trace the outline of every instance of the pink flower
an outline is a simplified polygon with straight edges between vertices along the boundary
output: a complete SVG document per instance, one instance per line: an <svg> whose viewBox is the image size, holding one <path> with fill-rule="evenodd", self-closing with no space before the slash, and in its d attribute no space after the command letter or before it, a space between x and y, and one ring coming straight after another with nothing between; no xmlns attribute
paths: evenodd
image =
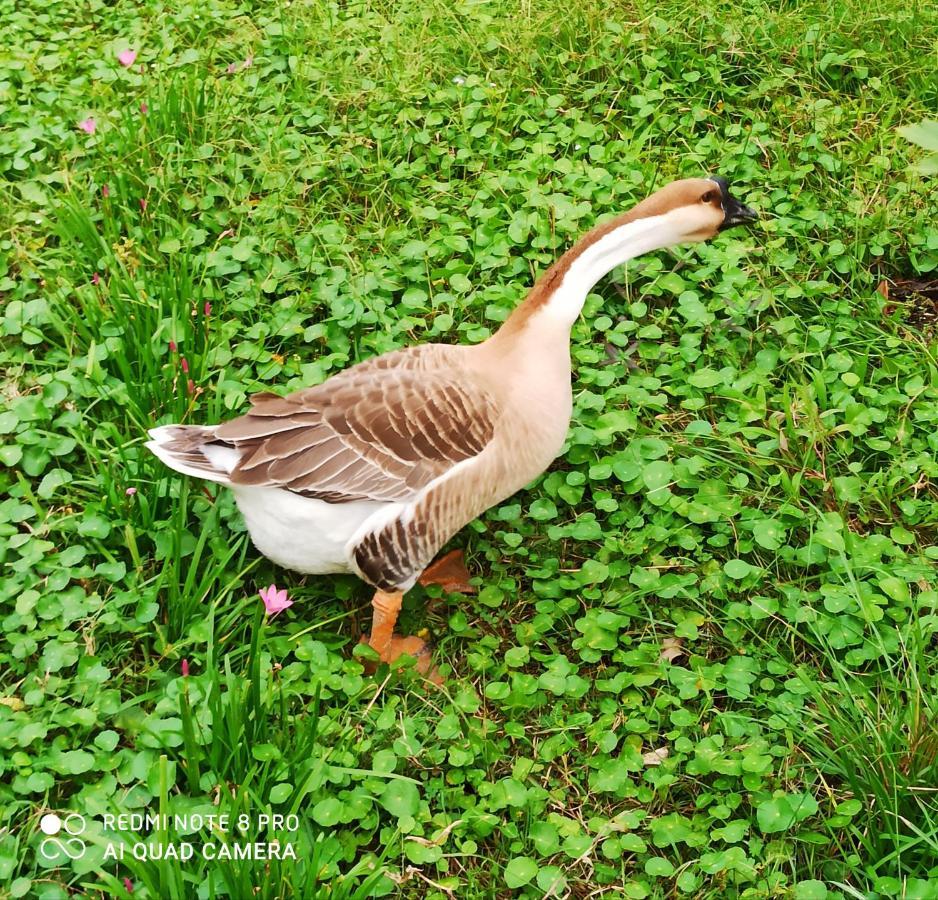
<svg viewBox="0 0 938 900"><path fill-rule="evenodd" d="M108 198L110 193L108 184L104 184L101 189L102 197Z"/></svg>
<svg viewBox="0 0 938 900"><path fill-rule="evenodd" d="M253 57L249 56L241 63L232 62L227 66L226 71L227 74L234 74L239 71L249 68L253 62Z"/></svg>
<svg viewBox="0 0 938 900"><path fill-rule="evenodd" d="M96 127L96 120L92 117L90 117L78 123L78 127L89 135L95 133Z"/></svg>
<svg viewBox="0 0 938 900"><path fill-rule="evenodd" d="M125 67L128 67L132 65L136 59L137 55L136 50L128 49L117 54L117 58L120 64Z"/></svg>
<svg viewBox="0 0 938 900"><path fill-rule="evenodd" d="M184 658L181 662L181 671L183 677L189 677L189 664L188 659Z"/></svg>
<svg viewBox="0 0 938 900"><path fill-rule="evenodd" d="M133 893L133 883L128 877L124 877L123 882L124 886L128 893Z"/></svg>
<svg viewBox="0 0 938 900"><path fill-rule="evenodd" d="M125 496L134 496L137 492L137 487L128 487L125 491Z"/></svg>
<svg viewBox="0 0 938 900"><path fill-rule="evenodd" d="M171 340L170 339L168 346L169 346L169 350L174 353L177 351L177 345L175 341Z"/></svg>
<svg viewBox="0 0 938 900"><path fill-rule="evenodd" d="M146 115L148 112L148 106L146 102L141 102L140 106L140 110L141 114Z"/></svg>
<svg viewBox="0 0 938 900"><path fill-rule="evenodd" d="M275 584L271 584L269 587L260 591L259 595L263 602L267 614L272 617L293 605L293 601L288 599L288 594L286 589L278 591Z"/></svg>
<svg viewBox="0 0 938 900"><path fill-rule="evenodd" d="M92 278L91 283L94 285L98 285L100 281L100 276L98 272L94 272Z"/></svg>
<svg viewBox="0 0 938 900"><path fill-rule="evenodd" d="M212 311L212 307L210 303L206 301L204 305L204 316L209 317Z"/></svg>
<svg viewBox="0 0 938 900"><path fill-rule="evenodd" d="M184 374L188 374L189 370L189 366L188 362L185 357L181 357L181 367Z"/></svg>
<svg viewBox="0 0 938 900"><path fill-rule="evenodd" d="M146 198L140 198L139 202L141 210L145 211L147 207L147 202Z"/></svg>
<svg viewBox="0 0 938 900"><path fill-rule="evenodd" d="M195 392L195 386L194 381L190 378L187 382L187 394L191 394Z"/></svg>

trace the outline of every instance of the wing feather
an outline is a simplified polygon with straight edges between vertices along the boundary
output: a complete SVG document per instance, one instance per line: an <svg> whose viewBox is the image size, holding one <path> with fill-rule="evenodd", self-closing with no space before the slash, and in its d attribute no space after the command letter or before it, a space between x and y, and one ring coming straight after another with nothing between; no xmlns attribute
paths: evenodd
<svg viewBox="0 0 938 900"><path fill-rule="evenodd" d="M438 347L439 357L430 366L424 354L399 352L362 363L317 386L283 397L267 393L251 396L252 407L245 415L218 426L216 436L241 450L241 462L231 471L231 483L282 487L301 494L339 503L362 499L397 501L413 498L422 488L457 464L480 454L492 439L498 417L497 403L472 372L453 364L458 348Z"/></svg>

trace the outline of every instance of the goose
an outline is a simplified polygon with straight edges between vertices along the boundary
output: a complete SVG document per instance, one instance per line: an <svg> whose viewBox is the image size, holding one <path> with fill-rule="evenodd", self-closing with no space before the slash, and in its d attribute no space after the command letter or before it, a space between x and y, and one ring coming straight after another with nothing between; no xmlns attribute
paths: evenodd
<svg viewBox="0 0 938 900"><path fill-rule="evenodd" d="M731 195L725 178L716 177L680 179L659 189L630 210L588 231L545 272L493 336L476 345L419 344L364 360L318 384L284 396L266 392L252 395L247 413L217 425L170 424L152 428L147 448L173 470L231 488L257 550L279 566L305 574L353 573L374 588L372 628L363 638L389 664L405 653L417 658L417 670L438 680L426 643L417 637L396 635L395 628L404 593L418 583L446 582L462 564L451 556L430 567L438 551L463 527L492 506L502 502L543 473L563 448L572 412L570 332L592 287L617 265L656 249L708 240L729 227L754 221L758 215Z"/></svg>

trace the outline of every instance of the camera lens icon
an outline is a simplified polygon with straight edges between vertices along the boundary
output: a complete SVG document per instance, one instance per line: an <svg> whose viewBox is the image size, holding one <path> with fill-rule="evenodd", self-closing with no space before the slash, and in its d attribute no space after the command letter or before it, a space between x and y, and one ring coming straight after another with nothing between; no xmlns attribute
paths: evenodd
<svg viewBox="0 0 938 900"><path fill-rule="evenodd" d="M40 853L46 860L53 860L59 857L60 853L73 860L78 859L83 856L86 850L85 842L79 837L86 829L86 821L82 815L75 813L70 813L63 819L55 813L50 813L41 817L39 825L41 830L47 837L40 843ZM69 837L56 837L62 832Z"/></svg>

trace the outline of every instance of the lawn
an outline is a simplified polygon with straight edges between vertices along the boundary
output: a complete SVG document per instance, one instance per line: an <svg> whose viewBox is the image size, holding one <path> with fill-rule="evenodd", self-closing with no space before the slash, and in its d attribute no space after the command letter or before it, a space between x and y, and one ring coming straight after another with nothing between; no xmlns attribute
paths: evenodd
<svg viewBox="0 0 938 900"><path fill-rule="evenodd" d="M2 390L0 413L0 897L267 898L938 898L938 302L906 287L938 278L938 181L914 169L924 153L898 131L936 114L938 13L932 2L645 0L249 2L0 0L0 266ZM230 493L171 472L143 448L147 427L166 422L216 423L245 409L249 393L314 385L358 360L417 341L478 342L493 331L541 273L577 236L674 177L720 173L764 219L702 246L645 256L597 286L573 332L574 420L563 454L543 477L457 536L479 590L471 597L418 588L405 599L403 630L430 632L446 683L430 687L405 666L368 673L356 641L370 623L370 589L352 577L305 578L276 568L252 548ZM257 591L274 581L294 604L268 620ZM287 858L227 859L231 848L275 842ZM53 812L71 826L49 841L39 820ZM180 816L148 830L129 814Z"/></svg>

